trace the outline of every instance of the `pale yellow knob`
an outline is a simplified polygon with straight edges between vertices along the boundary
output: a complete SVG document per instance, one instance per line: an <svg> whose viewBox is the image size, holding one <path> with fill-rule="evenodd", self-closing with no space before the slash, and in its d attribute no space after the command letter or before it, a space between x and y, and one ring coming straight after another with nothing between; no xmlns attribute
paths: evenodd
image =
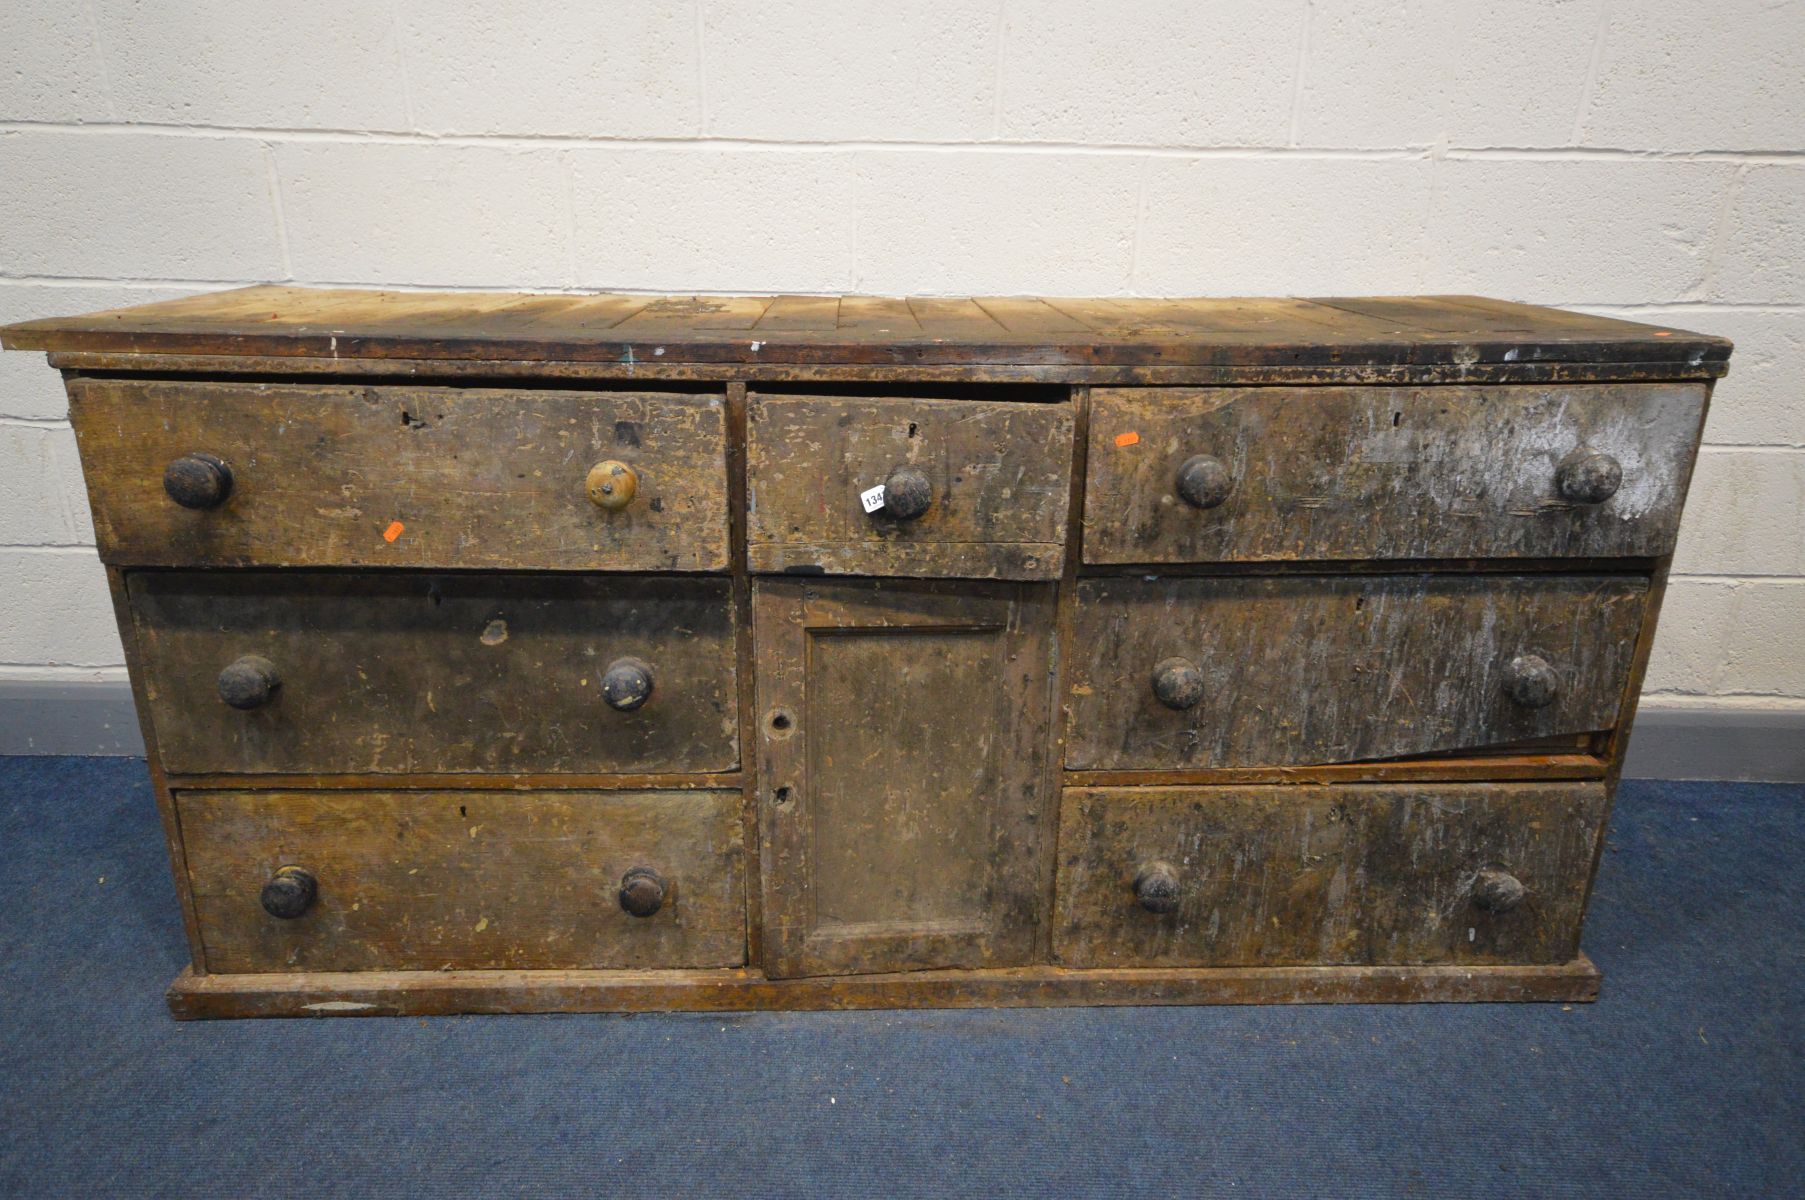
<svg viewBox="0 0 1805 1200"><path fill-rule="evenodd" d="M586 490L589 499L604 510L616 511L626 508L636 495L638 479L633 468L619 461L607 460L596 464L589 470L586 480Z"/></svg>

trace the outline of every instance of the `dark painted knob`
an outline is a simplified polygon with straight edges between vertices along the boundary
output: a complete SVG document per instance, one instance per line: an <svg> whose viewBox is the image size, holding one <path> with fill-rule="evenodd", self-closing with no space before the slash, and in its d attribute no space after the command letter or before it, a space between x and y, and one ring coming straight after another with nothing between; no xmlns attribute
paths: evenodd
<svg viewBox="0 0 1805 1200"><path fill-rule="evenodd" d="M633 711L645 704L653 690L653 679L650 666L639 658L620 658L609 664L602 676L602 695L608 705L618 711Z"/></svg>
<svg viewBox="0 0 1805 1200"><path fill-rule="evenodd" d="M1176 710L1185 710L1194 706L1203 698L1204 678L1200 669L1189 660L1181 657L1171 657L1158 662L1152 671L1152 690L1162 704Z"/></svg>
<svg viewBox="0 0 1805 1200"><path fill-rule="evenodd" d="M1527 891L1523 884L1512 874L1500 867L1488 866L1477 871L1472 890L1472 900L1479 908L1491 912L1505 913L1518 906L1526 896Z"/></svg>
<svg viewBox="0 0 1805 1200"><path fill-rule="evenodd" d="M272 916L286 920L298 918L310 909L317 896L318 888L315 876L305 869L297 866L285 866L278 869L261 890L260 901L264 910Z"/></svg>
<svg viewBox="0 0 1805 1200"><path fill-rule="evenodd" d="M1232 487L1227 467L1217 458L1207 455L1195 455L1184 462L1179 469L1176 480L1176 491L1183 501L1198 509L1209 509L1220 505L1227 499Z"/></svg>
<svg viewBox="0 0 1805 1200"><path fill-rule="evenodd" d="M1618 460L1607 454L1580 447L1565 458L1557 465L1556 480L1560 495L1570 502L1589 505L1602 503L1617 492L1622 482L1622 469Z"/></svg>
<svg viewBox="0 0 1805 1200"><path fill-rule="evenodd" d="M632 916L640 918L650 917L659 911L663 905L667 891L665 881L656 871L646 867L634 867L623 876L619 892L619 902L623 910Z"/></svg>
<svg viewBox="0 0 1805 1200"><path fill-rule="evenodd" d="M928 511L932 500L932 486L925 474L911 468L901 468L891 472L885 482L883 512L898 520L912 520L920 517Z"/></svg>
<svg viewBox="0 0 1805 1200"><path fill-rule="evenodd" d="M1152 862L1143 867L1137 875L1134 884L1136 898L1141 907L1150 913L1163 914L1174 912L1179 906L1179 886L1176 869L1164 862Z"/></svg>
<svg viewBox="0 0 1805 1200"><path fill-rule="evenodd" d="M1506 669L1506 689L1511 699L1519 705L1530 709L1542 708L1553 702L1559 690L1559 676L1549 663L1539 655L1527 654L1514 657Z"/></svg>
<svg viewBox="0 0 1805 1200"><path fill-rule="evenodd" d="M228 498L232 490L233 478L231 470L224 461L210 454L192 453L180 457L167 464L163 479L165 491L176 503L191 509L205 509L217 507Z"/></svg>
<svg viewBox="0 0 1805 1200"><path fill-rule="evenodd" d="M225 703L237 709L250 710L264 706L274 699L282 683L275 666L268 658L247 654L235 660L221 671L217 680L218 693Z"/></svg>

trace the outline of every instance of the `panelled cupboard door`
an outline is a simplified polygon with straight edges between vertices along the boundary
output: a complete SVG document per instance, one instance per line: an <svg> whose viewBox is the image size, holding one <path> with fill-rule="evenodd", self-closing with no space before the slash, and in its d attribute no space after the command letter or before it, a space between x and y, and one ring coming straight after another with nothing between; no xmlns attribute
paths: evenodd
<svg viewBox="0 0 1805 1200"><path fill-rule="evenodd" d="M724 396L715 394L278 383L149 382L80 378L70 385L71 419L80 444L102 559L121 565L244 566L346 566L720 572L729 565Z"/></svg>
<svg viewBox="0 0 1805 1200"><path fill-rule="evenodd" d="M758 580L754 588L765 968L774 977L1021 965L1031 960L1038 921L1039 849L1050 816L1055 782L1051 731L1053 588L1023 586L859 581Z"/></svg>
<svg viewBox="0 0 1805 1200"><path fill-rule="evenodd" d="M1084 788L1064 792L1053 944L1056 961L1068 967L1561 963L1576 955L1586 887L1607 807L1606 788L1598 782L1315 786Z"/></svg>
<svg viewBox="0 0 1805 1200"><path fill-rule="evenodd" d="M754 572L1056 580L1061 573L1066 535L1074 424L1072 404L1059 402L770 395L753 393L748 411L748 562Z"/></svg>
<svg viewBox="0 0 1805 1200"><path fill-rule="evenodd" d="M1616 724L1647 602L1648 580L1633 575L1363 575L1084 578L1077 585L1067 712L1067 768L1119 770L1311 765L1455 752L1607 730Z"/></svg>
<svg viewBox="0 0 1805 1200"><path fill-rule="evenodd" d="M1697 382L1660 384L1094 389L1084 517L1084 561L1105 564L1233 561L1660 556L1671 552L1704 412L1706 388Z"/></svg>

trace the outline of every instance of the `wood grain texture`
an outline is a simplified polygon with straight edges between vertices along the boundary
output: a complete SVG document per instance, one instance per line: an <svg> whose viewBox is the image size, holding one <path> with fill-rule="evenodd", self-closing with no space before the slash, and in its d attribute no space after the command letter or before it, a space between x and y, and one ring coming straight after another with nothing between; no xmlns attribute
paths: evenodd
<svg viewBox="0 0 1805 1200"><path fill-rule="evenodd" d="M381 972L201 975L184 970L167 992L170 1010L177 1019L352 1016L425 1016L467 1013L809 1010L1146 1005L1494 1002L1588 1002L1598 999L1600 974L1584 954L1565 964L1496 966L1168 968L1071 970L1051 966L774 980L753 969L698 971L507 971Z"/></svg>
<svg viewBox="0 0 1805 1200"><path fill-rule="evenodd" d="M138 652L160 762L170 772L701 772L734 770L738 765L734 611L726 579L478 574L266 572L134 572L127 578ZM272 662L282 681L273 701L245 712L223 703L216 688L220 670L245 654ZM600 696L600 677L609 662L634 657L650 666L654 691L642 708L616 712Z"/></svg>
<svg viewBox="0 0 1805 1200"><path fill-rule="evenodd" d="M1607 793L1601 783L1222 788L1067 789L1061 807L1058 900L1053 924L1056 961L1072 967L1568 962L1577 952L1581 910L1594 846L1602 832ZM1522 902L1507 911L1488 911L1474 901L1475 877L1486 867L1503 868L1528 890ZM1152 913L1136 901L1135 880L1148 864L1168 863L1177 879L1177 911Z"/></svg>
<svg viewBox="0 0 1805 1200"><path fill-rule="evenodd" d="M774 977L1026 964L1039 924L1040 839L1053 801L1051 726L1053 588L1030 586L759 580L753 596L759 718L765 970Z"/></svg>
<svg viewBox="0 0 1805 1200"><path fill-rule="evenodd" d="M1084 521L1087 563L1494 557L1660 556L1672 550L1705 400L1704 386L1651 384L1543 387L1309 388L1095 390ZM1611 455L1622 464L1622 487L1602 504L1576 504L1563 499L1556 486L1557 466L1581 446ZM1196 454L1222 462L1231 486L1225 502L1202 511L1178 498L1176 482L1181 465Z"/></svg>
<svg viewBox="0 0 1805 1200"><path fill-rule="evenodd" d="M101 554L107 562L144 565L335 566L723 571L728 561L724 404L721 395L249 383L186 383L80 379L70 382L71 416L83 458ZM164 466L194 452L212 453L230 465L232 493L218 509L184 509L164 493ZM623 511L607 511L588 500L584 481L592 464L620 460L639 474L637 496Z"/></svg>
<svg viewBox="0 0 1805 1200"><path fill-rule="evenodd" d="M176 792L208 968L219 972L737 966L744 962L744 904L737 791L664 793L340 792ZM262 911L258 891L281 866L303 866L319 880L317 902L302 916L284 921ZM635 866L655 869L668 883L667 903L650 917L629 917L617 899L622 877Z"/></svg>
<svg viewBox="0 0 1805 1200"><path fill-rule="evenodd" d="M1307 765L1447 752L1610 728L1616 719L1649 584L1640 576L1372 575L1079 580L1072 666L1066 698L1068 769L1100 770ZM1551 704L1528 709L1507 694L1508 667L1518 655L1538 655L1553 668L1559 683ZM1176 656L1202 672L1201 697L1191 709L1173 710L1156 698L1151 683L1156 665Z"/></svg>
<svg viewBox="0 0 1805 1200"><path fill-rule="evenodd" d="M152 354L246 354L335 358L534 359L636 363L772 363L1153 365L1465 365L1512 361L1670 363L1673 378L1721 373L1729 342L1683 331L1462 296L1417 297L1388 301L1204 298L1075 300L1024 298L918 301L879 297L539 296L388 292L268 286L119 310L21 323L0 331L7 348Z"/></svg>
<svg viewBox="0 0 1805 1200"><path fill-rule="evenodd" d="M923 399L753 395L748 414L749 501L748 560L753 571L1014 579L1057 579L1061 573L1071 472L1073 416L1070 404ZM932 501L925 513L911 520L863 510L859 494L886 481L898 469L913 469L928 481Z"/></svg>

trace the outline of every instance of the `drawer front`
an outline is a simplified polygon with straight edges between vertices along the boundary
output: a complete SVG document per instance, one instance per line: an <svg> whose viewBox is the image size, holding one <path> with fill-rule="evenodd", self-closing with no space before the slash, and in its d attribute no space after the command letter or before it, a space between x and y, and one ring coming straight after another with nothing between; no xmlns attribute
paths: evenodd
<svg viewBox="0 0 1805 1200"><path fill-rule="evenodd" d="M1321 764L1460 751L1612 728L1617 720L1649 589L1645 578L1627 576L1415 575L1088 579L1078 582L1069 692L1067 767L1071 769L1163 769Z"/></svg>
<svg viewBox="0 0 1805 1200"><path fill-rule="evenodd" d="M752 396L749 411L749 563L754 571L1015 579L1057 579L1061 572L1068 511L1073 419L1069 404L882 398ZM860 496L883 485L884 505L868 512Z"/></svg>
<svg viewBox="0 0 1805 1200"><path fill-rule="evenodd" d="M163 765L169 772L718 772L738 767L734 612L727 580L599 576L134 572L127 579L140 670Z"/></svg>
<svg viewBox="0 0 1805 1200"><path fill-rule="evenodd" d="M1095 563L1666 555L1672 549L1706 401L1702 384L1645 385L1104 389L1093 391L1085 503L1084 558Z"/></svg>
<svg viewBox="0 0 1805 1200"><path fill-rule="evenodd" d="M176 802L207 969L218 972L492 969L726 967L744 964L744 892L739 791L649 792L177 792Z"/></svg>
<svg viewBox="0 0 1805 1200"><path fill-rule="evenodd" d="M1070 967L1231 966L1260 964L1561 963L1575 957L1588 877L1608 804L1602 783L1198 788L1068 789L1062 803L1054 944L1056 960Z"/></svg>
<svg viewBox="0 0 1805 1200"><path fill-rule="evenodd" d="M367 565L458 568L720 571L728 564L724 402L722 396L332 385L166 383L84 380L71 384L71 419L79 438L102 558L126 565ZM175 500L165 474L172 474L187 504Z"/></svg>

